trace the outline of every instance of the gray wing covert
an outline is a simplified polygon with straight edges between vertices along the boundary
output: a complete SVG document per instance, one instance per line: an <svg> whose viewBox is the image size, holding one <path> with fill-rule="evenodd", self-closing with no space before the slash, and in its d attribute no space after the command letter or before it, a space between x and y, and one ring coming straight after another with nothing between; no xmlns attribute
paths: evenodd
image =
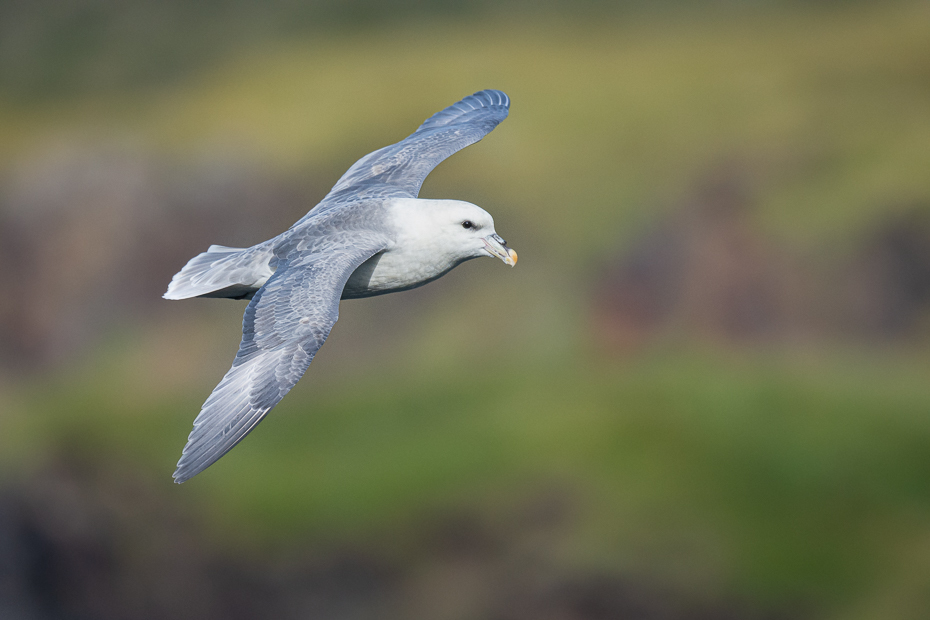
<svg viewBox="0 0 930 620"><path fill-rule="evenodd" d="M480 140L508 116L510 101L506 94L497 90L482 90L461 100L430 117L411 135L402 141L369 154L358 161L342 176L321 204L325 205L328 200L338 201L341 194L350 192L355 195L369 187L383 197L391 195L407 195L416 197L425 178L442 161L456 152Z"/></svg>
<svg viewBox="0 0 930 620"><path fill-rule="evenodd" d="M279 263L276 271L256 293L246 309L243 320L243 338L232 366L204 404L196 419L174 476L175 482L182 483L214 463L247 435L299 380L326 339L338 317L338 304L347 279L360 264L384 248L385 244L380 236L372 234L363 236L353 235L351 242L293 251Z"/></svg>

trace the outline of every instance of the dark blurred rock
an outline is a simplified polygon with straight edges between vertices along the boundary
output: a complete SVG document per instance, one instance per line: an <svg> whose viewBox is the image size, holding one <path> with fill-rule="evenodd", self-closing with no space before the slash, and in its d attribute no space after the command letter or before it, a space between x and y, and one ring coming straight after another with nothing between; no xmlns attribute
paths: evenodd
<svg viewBox="0 0 930 620"><path fill-rule="evenodd" d="M277 618L281 619L378 617L370 611L385 604L395 573L369 555L346 551L273 558L235 557L203 544L199 526L163 495L155 492L145 480L98 470L79 459L68 458L1 494L0 499L0 619L186 620Z"/></svg>
<svg viewBox="0 0 930 620"><path fill-rule="evenodd" d="M769 341L782 338L798 328L803 321L805 277L792 255L761 233L753 222L751 193L744 172L739 168L726 167L707 179L685 206L675 211L652 232L642 237L629 252L613 261L596 282L594 305L597 329L609 347L619 350L634 348L662 332L673 330L686 336L725 341Z"/></svg>
<svg viewBox="0 0 930 620"><path fill-rule="evenodd" d="M602 572L581 574L558 561L563 536L571 536L573 521L562 509L540 522L535 507L491 520L469 511L426 519L428 527L413 526L397 535L410 543L400 555L370 544L368 548L319 548L304 542L264 553L254 550L217 549L205 541L203 524L195 520L164 487L176 488L167 481L160 486L126 468L94 462L94 457L66 453L56 463L0 491L0 618L7 620L245 620L419 620L595 620L616 619L669 620L732 620L776 617L708 597L698 600L674 587ZM550 491L530 505L550 504L554 495ZM559 503L571 497L558 492Z"/></svg>
<svg viewBox="0 0 930 620"><path fill-rule="evenodd" d="M492 616L496 620L737 620L741 619L764 620L788 617L778 614L765 614L751 611L735 605L729 607L690 600L673 591L663 590L654 586L600 575L576 576L575 577L543 585L534 590L520 593L506 604L501 614Z"/></svg>
<svg viewBox="0 0 930 620"><path fill-rule="evenodd" d="M930 325L930 208L918 206L904 211L889 211L887 218L872 225L869 234L844 255L826 250L813 257L804 257L763 233L754 220L750 187L746 173L738 167L727 167L710 176L686 203L634 244L631 250L609 262L595 283L593 299L594 328L599 340L609 351L629 352L659 337L669 335L719 343L747 345L848 340L862 343L906 339Z"/></svg>
<svg viewBox="0 0 930 620"><path fill-rule="evenodd" d="M916 205L910 208L890 210L887 218L872 227L872 232L864 241L846 270L845 281L848 285L847 306L850 310L849 323L854 330L867 337L900 339L920 328L922 320L930 319L930 205Z"/></svg>

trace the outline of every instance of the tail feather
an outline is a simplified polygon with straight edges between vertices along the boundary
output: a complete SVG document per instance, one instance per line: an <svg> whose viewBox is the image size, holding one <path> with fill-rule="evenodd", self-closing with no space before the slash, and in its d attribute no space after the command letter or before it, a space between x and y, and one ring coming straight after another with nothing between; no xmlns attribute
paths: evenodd
<svg viewBox="0 0 930 620"><path fill-rule="evenodd" d="M272 261L274 257L270 248L262 245L245 248L234 248L212 244L208 250L191 259L172 279L163 298L175 300L197 297L210 297L244 299L250 299L254 294L274 272Z"/></svg>

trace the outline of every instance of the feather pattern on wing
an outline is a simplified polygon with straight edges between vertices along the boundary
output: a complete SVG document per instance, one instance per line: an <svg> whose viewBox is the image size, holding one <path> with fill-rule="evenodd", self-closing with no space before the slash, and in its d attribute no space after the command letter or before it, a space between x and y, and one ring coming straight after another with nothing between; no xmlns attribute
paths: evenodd
<svg viewBox="0 0 930 620"><path fill-rule="evenodd" d="M416 197L424 180L437 165L456 152L479 141L508 116L510 100L506 93L496 90L482 90L461 100L428 118L415 132L400 142L375 151L360 159L343 175L324 199L311 213L328 210L344 202L361 198Z"/></svg>
<svg viewBox="0 0 930 620"><path fill-rule="evenodd" d="M382 234L355 231L350 244L333 242L328 238L318 239L311 248L301 249L301 242L279 261L277 271L254 296L244 313L242 341L232 366L202 407L174 475L176 482L183 482L200 472L217 460L244 438L299 380L326 339L337 319L340 296L349 275L363 262L384 248L386 242Z"/></svg>

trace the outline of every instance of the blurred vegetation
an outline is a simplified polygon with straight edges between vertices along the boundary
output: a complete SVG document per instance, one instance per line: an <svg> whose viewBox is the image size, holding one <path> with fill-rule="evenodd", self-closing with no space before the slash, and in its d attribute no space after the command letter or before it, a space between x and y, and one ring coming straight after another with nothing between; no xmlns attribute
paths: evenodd
<svg viewBox="0 0 930 620"><path fill-rule="evenodd" d="M930 7L925 3L663 3L651 10L589 4L579 13L553 2L546 10L468 3L408 2L391 15L380 14L382 4L305 3L70 5L69 11L48 19L19 4L0 4L0 22L19 31L20 43L0 36L0 216L26 222L25 211L45 202L22 197L53 183L61 156L87 164L87 177L130 178L138 168L143 188L96 212L98 194L48 199L76 222L88 208L95 216L85 242L49 250L74 297L53 301L64 315L96 316L93 335L49 363L1 376L0 461L5 482L28 481L64 455L78 462L135 474L157 499L193 513L222 553L262 554L357 545L402 564L431 566L418 546L430 525L461 512L478 513L502 546L567 574L627 575L686 593L691 601L721 600L777 617L924 618L930 609L930 309L918 303L914 321L892 339L826 328L788 328L771 338L735 339L697 328L677 315L618 349L603 332L594 307L607 273L664 220L681 221L708 177L730 175L745 188L745 215L757 238L786 249L790 274L819 273L811 288L828 288L892 217L930 212ZM522 258L515 270L476 260L428 287L389 298L344 303L336 330L300 385L227 457L190 483L173 488L171 470L198 407L227 367L237 344L241 303L161 301L159 282L165 283L181 264L148 259L143 304L103 287L106 276L129 288L131 275L107 266L159 248L181 260L208 245L257 243L298 218L358 156L407 135L425 116L479 88L502 88L513 98L511 117L483 142L446 161L425 183L423 196L456 197L483 205ZM231 217L213 198L200 200L214 178L210 166L229 166L233 177L297 189L259 191L234 207L253 215L239 228L209 222ZM69 279L82 251L100 250L115 233L133 241ZM158 218L104 227L116 214L137 210ZM821 307L817 325L842 323L837 305ZM213 214L186 230L184 204ZM553 522L539 530L525 512L541 511ZM160 212L149 194L176 203ZM218 194L236 201L239 184ZM182 192L190 178L213 178ZM37 220L38 242L51 220ZM469 617L466 604L446 617Z"/></svg>
<svg viewBox="0 0 930 620"><path fill-rule="evenodd" d="M487 22L518 14L543 14L567 18L618 17L686 10L697 12L710 8L720 11L742 10L741 3L728 0L700 3L689 0L663 0L656 2L589 0L569 2L565 0L490 2L486 0L399 0L388 4L371 0L308 0L297 3L286 0L208 0L196 3L168 0L156 3L133 0L115 3L104 0L39 0L32 2L5 0L0 3L0 88L8 98L27 100L67 98L83 93L146 89L169 82L222 62L227 54L250 51L282 39L314 37L324 33L376 32L396 28L406 23L455 22L480 30ZM794 3L768 0L753 5L771 7ZM807 3L829 6L830 2Z"/></svg>

